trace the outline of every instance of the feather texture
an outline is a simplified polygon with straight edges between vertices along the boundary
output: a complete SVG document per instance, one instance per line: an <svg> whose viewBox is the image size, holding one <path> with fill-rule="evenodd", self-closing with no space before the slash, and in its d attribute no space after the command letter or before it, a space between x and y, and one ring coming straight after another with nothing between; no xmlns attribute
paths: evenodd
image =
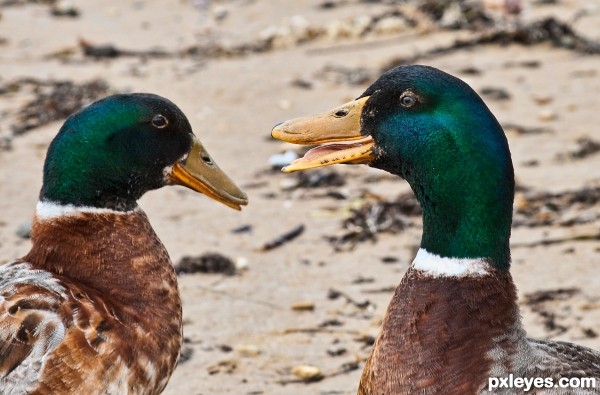
<svg viewBox="0 0 600 395"><path fill-rule="evenodd" d="M30 253L22 259L0 267L0 386L5 394L35 393L40 394L157 394L164 388L176 363L181 345L181 305L177 289L175 274L166 251L151 228L144 213L138 210L129 214L91 213L77 213L61 217L35 220L32 233L33 247Z"/></svg>

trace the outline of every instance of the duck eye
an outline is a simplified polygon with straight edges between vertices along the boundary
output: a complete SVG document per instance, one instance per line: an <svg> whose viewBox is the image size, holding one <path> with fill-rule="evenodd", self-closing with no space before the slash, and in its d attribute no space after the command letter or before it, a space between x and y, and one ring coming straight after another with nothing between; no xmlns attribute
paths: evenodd
<svg viewBox="0 0 600 395"><path fill-rule="evenodd" d="M408 108L413 106L415 105L417 101L415 97L411 94L403 94L405 95L401 96L400 101L401 105Z"/></svg>
<svg viewBox="0 0 600 395"><path fill-rule="evenodd" d="M154 127L161 129L167 126L168 125L168 121L166 117L161 114L158 114L154 116L151 122Z"/></svg>
<svg viewBox="0 0 600 395"><path fill-rule="evenodd" d="M334 115L336 117L342 117L346 116L349 112L349 110L347 109L339 109L341 110L337 110Z"/></svg>

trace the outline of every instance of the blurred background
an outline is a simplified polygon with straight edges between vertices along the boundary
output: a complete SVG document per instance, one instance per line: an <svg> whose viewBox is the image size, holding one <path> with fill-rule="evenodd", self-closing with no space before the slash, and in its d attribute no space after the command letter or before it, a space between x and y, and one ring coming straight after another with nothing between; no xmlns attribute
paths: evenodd
<svg viewBox="0 0 600 395"><path fill-rule="evenodd" d="M600 349L600 47L600 2L583 0L479 1L308 0L302 1L228 0L45 1L0 0L0 264L20 257L29 250L29 226L41 183L42 167L47 146L67 116L92 101L118 92L151 92L170 98L186 113L194 129L221 167L248 192L251 204L240 213L178 186L149 193L139 201L179 270L185 317L183 357L167 388L165 394L303 394L340 395L355 394L361 372L393 291L418 249L421 230L420 210L405 181L366 166L338 166L285 176L278 169L302 153L300 148L270 139L270 127L289 118L325 111L360 95L383 71L400 64L419 63L435 66L468 82L483 98L503 126L510 142L517 179L512 246L514 276L526 328L532 337L566 340Z"/></svg>

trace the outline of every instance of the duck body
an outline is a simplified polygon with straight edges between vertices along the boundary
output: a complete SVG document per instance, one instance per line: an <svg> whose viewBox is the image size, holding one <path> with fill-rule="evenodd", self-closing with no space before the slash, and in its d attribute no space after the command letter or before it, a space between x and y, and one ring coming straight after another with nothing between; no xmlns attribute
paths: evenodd
<svg viewBox="0 0 600 395"><path fill-rule="evenodd" d="M494 385L493 378L544 378L553 382L530 384L527 393L551 395L574 394L600 394L600 353L574 344L528 339L520 320L516 290L510 274L510 251L509 244L514 193L514 174L508 143L500 125L482 100L468 85L456 78L432 67L415 65L398 67L385 73L355 100L322 114L296 119L277 125L272 132L273 137L297 144L319 144L283 170L287 172L308 169L337 163L366 164L389 172L407 180L423 210L423 233L419 252L395 292L359 384L358 395L450 394L463 395L488 394L522 394L524 387ZM559 378L596 378L596 388L564 388L559 385Z"/></svg>
<svg viewBox="0 0 600 395"><path fill-rule="evenodd" d="M182 343L182 309L175 272L168 254L136 201L146 191L170 184L180 184L206 194L234 208L246 204L246 196L219 170L192 133L186 118L174 104L156 95L132 94L114 96L98 102L69 118L51 145L44 167L44 181L32 227L32 248L26 256L0 267L0 393L8 395L37 394L160 394L165 387L177 363Z"/></svg>

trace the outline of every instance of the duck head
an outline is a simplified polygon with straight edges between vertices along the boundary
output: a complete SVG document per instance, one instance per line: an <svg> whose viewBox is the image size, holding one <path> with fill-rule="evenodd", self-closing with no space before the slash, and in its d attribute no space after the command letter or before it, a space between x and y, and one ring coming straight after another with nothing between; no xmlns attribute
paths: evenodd
<svg viewBox="0 0 600 395"><path fill-rule="evenodd" d="M65 205L84 206L126 211L136 208L136 201L147 191L174 184L185 186L238 210L248 202L247 197L218 166L194 134L188 120L179 108L170 101L157 95L136 93L111 96L94 103L68 118L50 145L44 167L44 178L39 199Z"/></svg>
<svg viewBox="0 0 600 395"><path fill-rule="evenodd" d="M508 267L510 261L508 243L510 232L514 186L513 168L507 141L502 128L479 96L464 81L429 66L412 65L397 67L385 73L355 100L318 115L294 119L277 125L272 131L272 137L293 143L308 145L320 144L282 170L286 172L310 169L339 163L352 164L365 164L388 171L407 180L423 208L424 229L421 247L441 256L456 258L485 258L497 267Z"/></svg>

